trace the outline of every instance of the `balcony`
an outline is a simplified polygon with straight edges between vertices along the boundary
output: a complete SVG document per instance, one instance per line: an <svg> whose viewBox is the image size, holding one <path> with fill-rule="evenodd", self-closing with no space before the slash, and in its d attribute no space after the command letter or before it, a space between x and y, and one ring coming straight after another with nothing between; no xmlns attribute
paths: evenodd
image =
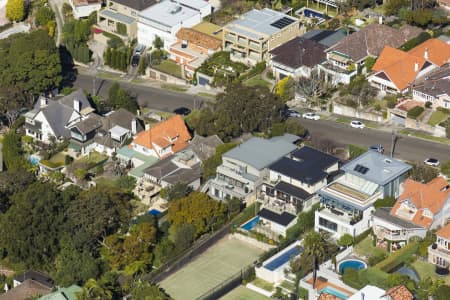
<svg viewBox="0 0 450 300"><path fill-rule="evenodd" d="M331 60L325 62L320 65L321 68L326 70L331 73L337 73L346 75L351 77L356 76L357 72L356 70L349 70L348 71L347 66L343 67L335 65Z"/></svg>
<svg viewBox="0 0 450 300"><path fill-rule="evenodd" d="M327 207L323 206L319 211L319 214L323 217L330 220L335 221L339 221L346 224L352 225L356 224L362 220L362 217L359 215L355 215L347 212L347 213L337 209L335 209L331 207Z"/></svg>
<svg viewBox="0 0 450 300"><path fill-rule="evenodd" d="M449 262L450 260L450 251L447 249L435 243L428 247L428 254L430 258L434 258L438 257L447 262Z"/></svg>
<svg viewBox="0 0 450 300"><path fill-rule="evenodd" d="M374 233L378 238L379 239L385 239L391 241L404 241L409 239L409 235L407 231L401 230L391 230L381 227L377 226L372 229L374 229Z"/></svg>
<svg viewBox="0 0 450 300"><path fill-rule="evenodd" d="M225 39L229 41L235 42L236 40L236 36L228 34L225 34Z"/></svg>
<svg viewBox="0 0 450 300"><path fill-rule="evenodd" d="M350 203L354 204L358 207L364 208L368 206L383 196L381 191L375 192L373 190L378 188L370 186L370 182L361 186L352 186L347 182L343 182L335 181L323 189L322 189L321 193L330 195L333 199L341 199ZM367 193L363 193L362 190L367 190Z"/></svg>
<svg viewBox="0 0 450 300"><path fill-rule="evenodd" d="M233 185L225 181L216 178L210 181L209 184L210 191L210 195L214 197L218 197L212 193L212 188L213 188L220 191L224 194L227 194L231 196L229 197L235 197L240 199L244 199L247 195L251 193L251 190L246 191L242 188Z"/></svg>

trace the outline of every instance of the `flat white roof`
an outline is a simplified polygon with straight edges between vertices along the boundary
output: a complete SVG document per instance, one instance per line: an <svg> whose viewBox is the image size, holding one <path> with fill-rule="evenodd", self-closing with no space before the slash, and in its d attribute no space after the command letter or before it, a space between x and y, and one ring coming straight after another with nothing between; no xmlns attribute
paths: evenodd
<svg viewBox="0 0 450 300"><path fill-rule="evenodd" d="M178 4L169 0L165 0L148 8L144 10L139 13L139 17L158 24L170 27L172 27L200 13L198 10L185 6L182 1ZM190 1L197 1L195 0L187 0Z"/></svg>
<svg viewBox="0 0 450 300"><path fill-rule="evenodd" d="M385 290L379 288L375 286L367 285L366 286L353 295L346 299L349 300L362 300L360 299L369 300L381 300L382 296L385 295Z"/></svg>

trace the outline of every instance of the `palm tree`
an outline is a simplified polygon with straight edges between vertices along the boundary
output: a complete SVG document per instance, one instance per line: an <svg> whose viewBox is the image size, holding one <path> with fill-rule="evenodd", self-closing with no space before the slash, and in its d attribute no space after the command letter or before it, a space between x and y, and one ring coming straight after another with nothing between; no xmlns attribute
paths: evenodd
<svg viewBox="0 0 450 300"><path fill-rule="evenodd" d="M326 250L327 248L323 233L317 232L312 231L305 236L304 241L304 250L305 254L311 256L313 259L313 288L315 288L317 273L318 262L326 256Z"/></svg>
<svg viewBox="0 0 450 300"><path fill-rule="evenodd" d="M112 295L111 291L108 290L103 287L99 282L94 279L90 278L85 284L82 291L81 292L77 294L77 300L105 300L112 299Z"/></svg>

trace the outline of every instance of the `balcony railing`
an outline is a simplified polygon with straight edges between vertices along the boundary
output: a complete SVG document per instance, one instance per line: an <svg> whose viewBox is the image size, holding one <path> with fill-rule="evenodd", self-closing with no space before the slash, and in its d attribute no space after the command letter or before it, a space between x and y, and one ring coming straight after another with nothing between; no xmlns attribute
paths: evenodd
<svg viewBox="0 0 450 300"><path fill-rule="evenodd" d="M379 228L374 227L374 234L380 239L384 239L392 241L399 241L408 240L409 238L409 236L407 232L399 231L401 232L393 232L387 229Z"/></svg>

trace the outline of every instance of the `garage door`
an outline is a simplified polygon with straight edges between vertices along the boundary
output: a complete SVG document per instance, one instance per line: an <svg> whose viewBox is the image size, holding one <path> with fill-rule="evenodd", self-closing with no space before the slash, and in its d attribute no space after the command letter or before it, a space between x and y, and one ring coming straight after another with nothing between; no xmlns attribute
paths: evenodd
<svg viewBox="0 0 450 300"><path fill-rule="evenodd" d="M391 114L391 122L398 125L403 125L404 127L405 123L405 118L394 114Z"/></svg>

